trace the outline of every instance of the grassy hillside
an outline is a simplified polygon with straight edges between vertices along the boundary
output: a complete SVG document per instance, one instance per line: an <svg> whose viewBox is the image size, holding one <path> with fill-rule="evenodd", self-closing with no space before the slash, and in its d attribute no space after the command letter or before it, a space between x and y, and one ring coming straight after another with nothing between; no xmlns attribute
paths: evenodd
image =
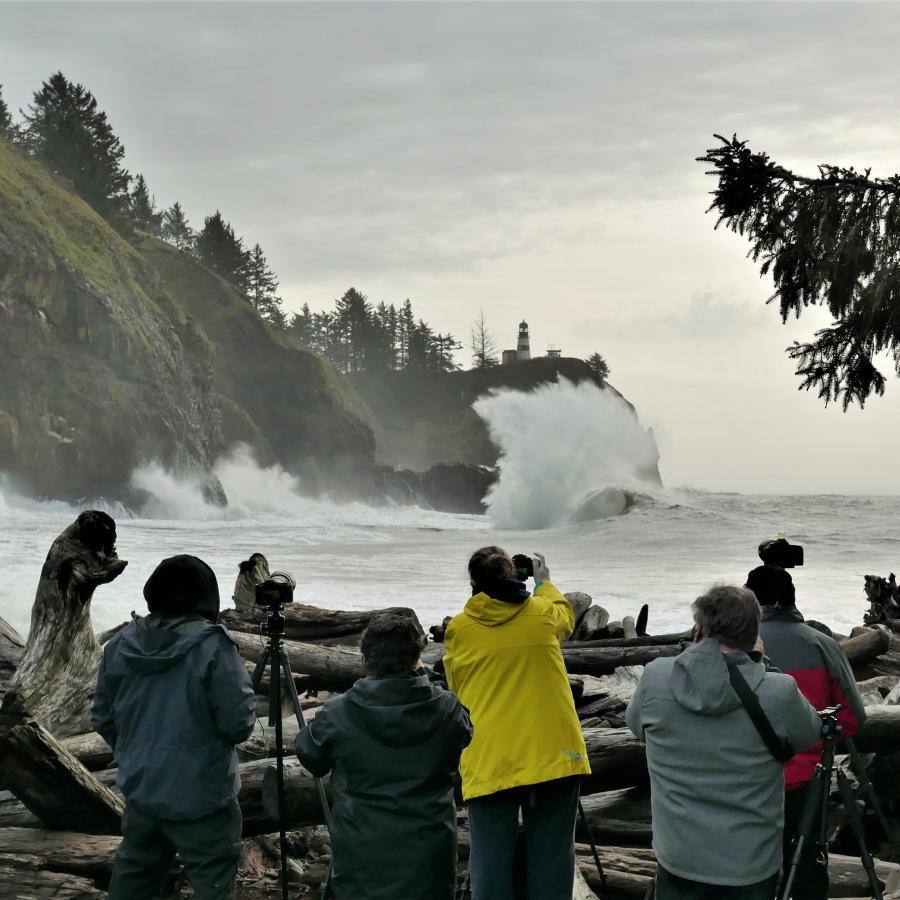
<svg viewBox="0 0 900 900"><path fill-rule="evenodd" d="M206 469L223 444L210 377L212 349L205 337L187 320L154 269L102 219L46 169L0 139L0 469L13 472L41 493L74 498L108 491L125 485L134 466L151 457Z"/></svg>
<svg viewBox="0 0 900 900"><path fill-rule="evenodd" d="M362 405L349 384L316 355L262 322L244 297L189 256L151 237L127 242L47 169L0 139L0 471L12 472L39 493L62 497L128 494L127 484L134 467L154 457L175 468L193 467L208 473L217 455L235 440L250 442L263 461L277 461L305 476L310 486L335 482L354 488L372 478L374 440Z"/></svg>

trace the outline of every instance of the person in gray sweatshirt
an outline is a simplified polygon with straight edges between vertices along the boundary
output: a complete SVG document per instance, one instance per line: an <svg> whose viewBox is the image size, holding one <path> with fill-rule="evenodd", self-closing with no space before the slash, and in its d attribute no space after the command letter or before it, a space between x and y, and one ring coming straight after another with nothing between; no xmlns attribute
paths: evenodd
<svg viewBox="0 0 900 900"><path fill-rule="evenodd" d="M237 799L240 782L235 746L250 737L256 719L253 687L239 653L223 627L215 624L220 609L216 577L208 565L197 557L182 555L163 560L147 581L143 591L151 615L136 618L105 645L93 707L92 723L115 752L118 785L126 799L122 841L113 864L109 900L149 900L156 897L178 851L197 900L231 900L240 855L242 818Z"/></svg>
<svg viewBox="0 0 900 900"><path fill-rule="evenodd" d="M783 764L774 758L732 686L726 655L755 694L776 735L798 752L817 744L822 722L790 676L766 670L759 641L761 609L753 593L744 588L718 584L693 603L695 641L679 656L658 659L647 665L626 712L626 722L634 734L645 741L650 778L654 849L658 860L656 900L773 900L782 859L782 835L784 815Z"/></svg>

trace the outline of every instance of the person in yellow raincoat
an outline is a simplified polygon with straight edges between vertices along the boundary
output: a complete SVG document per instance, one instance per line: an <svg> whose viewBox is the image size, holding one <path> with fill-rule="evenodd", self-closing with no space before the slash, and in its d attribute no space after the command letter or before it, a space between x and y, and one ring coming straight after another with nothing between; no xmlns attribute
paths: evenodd
<svg viewBox="0 0 900 900"><path fill-rule="evenodd" d="M474 728L473 741L463 752L460 767L471 835L470 872L473 900L513 900L513 859L521 812L525 835L528 900L572 900L575 861L574 833L581 776L591 772L560 646L574 628L574 609L550 580L544 558L534 557L535 590L533 596L517 575L511 556L500 547L484 547L470 557L469 571L473 595L447 628L444 665L449 685L470 713Z"/></svg>

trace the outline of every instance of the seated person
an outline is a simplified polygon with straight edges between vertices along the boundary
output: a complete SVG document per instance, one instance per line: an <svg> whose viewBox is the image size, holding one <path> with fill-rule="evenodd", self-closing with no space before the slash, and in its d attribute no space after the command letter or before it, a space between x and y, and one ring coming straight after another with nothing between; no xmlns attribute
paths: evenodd
<svg viewBox="0 0 900 900"><path fill-rule="evenodd" d="M471 741L472 727L468 713L453 693L431 683L419 660L423 640L411 619L385 613L373 619L363 634L361 648L368 675L343 695L327 702L296 740L297 757L310 772L320 777L331 771L333 798L332 850L333 856L332 888L337 900L453 900L456 883L457 836L454 782L461 752Z"/></svg>

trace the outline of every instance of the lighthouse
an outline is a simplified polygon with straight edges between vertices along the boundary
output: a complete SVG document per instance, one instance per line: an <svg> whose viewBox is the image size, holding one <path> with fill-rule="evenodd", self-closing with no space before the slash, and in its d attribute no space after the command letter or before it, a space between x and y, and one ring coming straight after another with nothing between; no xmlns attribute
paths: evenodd
<svg viewBox="0 0 900 900"><path fill-rule="evenodd" d="M516 358L519 360L531 360L530 348L529 327L527 321L522 321L519 326L518 340Z"/></svg>

